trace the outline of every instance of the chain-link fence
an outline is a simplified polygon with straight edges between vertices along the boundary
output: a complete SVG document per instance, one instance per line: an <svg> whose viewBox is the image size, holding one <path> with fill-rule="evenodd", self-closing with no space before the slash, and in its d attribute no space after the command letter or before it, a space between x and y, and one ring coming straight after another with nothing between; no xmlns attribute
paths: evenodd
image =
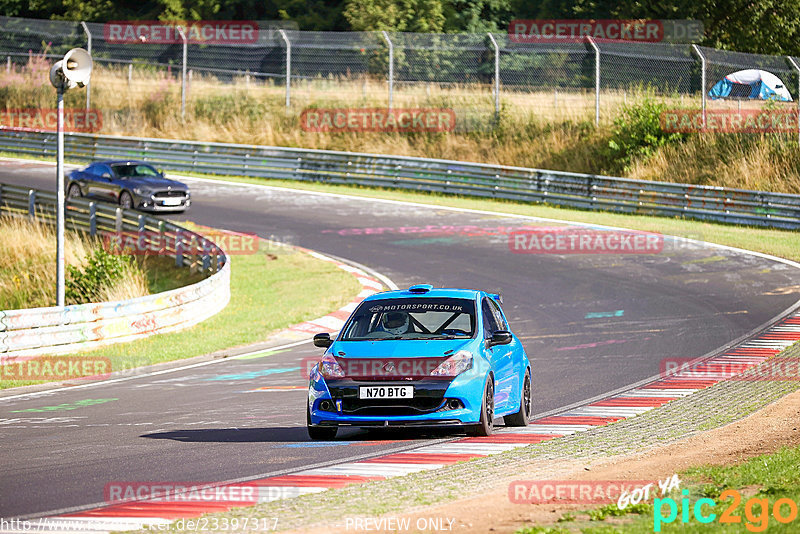
<svg viewBox="0 0 800 534"><path fill-rule="evenodd" d="M608 120L620 106L636 95L651 94L672 100L675 105L689 107L757 105L746 99L707 101L708 91L727 74L744 69L762 69L779 76L797 102L799 62L788 57L738 53L686 44L608 41L516 43L506 34L427 34L384 32L317 32L261 27L255 39L245 42L196 42L183 35L168 41L141 38L130 42L111 38L106 24L40 20L0 17L0 58L5 59L7 73L30 62L32 57L52 61L76 45L89 49L99 70L106 69L117 90L127 87L153 93L164 91L164 85L180 83L181 101L202 92L202 83L260 85L268 88L293 113L311 105L378 106L445 105L455 109L492 114L504 106L512 110L524 105L536 113ZM87 108L93 91L86 91Z"/></svg>

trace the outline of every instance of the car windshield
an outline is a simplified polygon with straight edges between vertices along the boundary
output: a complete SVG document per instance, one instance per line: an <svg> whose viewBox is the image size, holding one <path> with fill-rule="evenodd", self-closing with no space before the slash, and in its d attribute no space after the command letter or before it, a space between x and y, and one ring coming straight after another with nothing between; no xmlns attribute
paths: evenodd
<svg viewBox="0 0 800 534"><path fill-rule="evenodd" d="M161 177L160 173L152 166L144 164L120 164L111 166L118 177L124 178L138 176L157 177Z"/></svg>
<svg viewBox="0 0 800 534"><path fill-rule="evenodd" d="M471 338L475 330L475 303L468 299L449 298L415 297L417 298L373 300L362 303L347 323L342 340L346 341L379 340L446 339Z"/></svg>

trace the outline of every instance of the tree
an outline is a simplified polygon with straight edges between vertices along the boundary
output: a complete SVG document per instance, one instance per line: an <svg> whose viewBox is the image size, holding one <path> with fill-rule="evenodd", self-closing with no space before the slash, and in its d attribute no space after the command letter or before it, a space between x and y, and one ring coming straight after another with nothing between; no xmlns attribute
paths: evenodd
<svg viewBox="0 0 800 534"><path fill-rule="evenodd" d="M359 31L386 31L432 33L443 33L445 21L443 0L348 0L344 10L344 16L350 24L352 30Z"/></svg>
<svg viewBox="0 0 800 534"><path fill-rule="evenodd" d="M446 10L447 18L446 30L459 32L482 33L502 31L506 31L511 20L519 17L512 16L511 0L449 0Z"/></svg>

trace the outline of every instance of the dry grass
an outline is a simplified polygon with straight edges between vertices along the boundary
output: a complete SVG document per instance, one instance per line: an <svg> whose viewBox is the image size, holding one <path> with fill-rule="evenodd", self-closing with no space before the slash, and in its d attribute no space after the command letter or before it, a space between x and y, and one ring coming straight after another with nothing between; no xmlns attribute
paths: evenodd
<svg viewBox="0 0 800 534"><path fill-rule="evenodd" d="M20 217L2 216L0 220L0 282L0 310L53 306L56 304L56 235L52 226L35 219ZM123 278L113 286L101 290L102 301L108 301L131 298L148 294L147 278L139 267L132 265ZM65 260L67 265L81 267L94 248L102 245L98 242L91 241L80 234L67 232L65 242Z"/></svg>
<svg viewBox="0 0 800 534"><path fill-rule="evenodd" d="M594 94L590 91L542 91L527 93L502 91L502 113L496 123L491 87L482 85L444 87L433 84L396 84L394 96L394 107L442 107L455 109L459 121L468 117L469 131L434 134L358 133L320 133L301 130L299 113L307 107L385 107L388 102L386 81L321 79L292 81L292 108L286 111L284 86L240 77L225 85L212 76L194 74L189 83L186 120L180 119L180 73L137 68L129 81L127 68L98 66L92 76L92 105L103 112L102 133L111 134L394 154L503 164L578 172L619 175L640 179L717 185L800 193L800 162L795 137L787 134L694 134L686 143L662 147L649 159L637 161L625 171L609 159L607 148L612 134L612 123L622 108L652 94L644 90L602 92L601 125L594 127ZM34 57L29 67L0 73L0 108L53 107L53 90L47 84L41 62ZM699 107L699 96L659 96L671 108ZM709 102L709 108L758 108L761 103ZM85 91L67 93L67 107L83 107Z"/></svg>

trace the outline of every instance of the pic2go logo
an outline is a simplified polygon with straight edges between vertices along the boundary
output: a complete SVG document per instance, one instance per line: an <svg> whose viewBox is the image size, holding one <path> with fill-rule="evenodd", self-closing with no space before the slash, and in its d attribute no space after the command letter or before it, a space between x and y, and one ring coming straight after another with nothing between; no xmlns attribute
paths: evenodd
<svg viewBox="0 0 800 534"><path fill-rule="evenodd" d="M690 519L690 512L694 515L694 519L701 523L706 524L710 523L717 519L717 515L709 510L718 504L712 498L700 498L691 506L687 490L683 490L680 508L681 523L688 523ZM768 499L752 497L744 504L744 513L746 521L745 528L751 532L763 532L768 528L770 508ZM661 532L663 524L672 524L678 517L679 510L678 503L673 499L668 497L654 500L654 515L653 524L654 532ZM732 500L723 513L719 515L719 523L742 524L742 517L735 513L742 500L740 491L729 489L722 492L719 497L720 501ZM787 524L797 519L798 513L797 503L788 498L781 498L776 501L772 507L772 517L780 523ZM665 516L665 505L669 513Z"/></svg>

